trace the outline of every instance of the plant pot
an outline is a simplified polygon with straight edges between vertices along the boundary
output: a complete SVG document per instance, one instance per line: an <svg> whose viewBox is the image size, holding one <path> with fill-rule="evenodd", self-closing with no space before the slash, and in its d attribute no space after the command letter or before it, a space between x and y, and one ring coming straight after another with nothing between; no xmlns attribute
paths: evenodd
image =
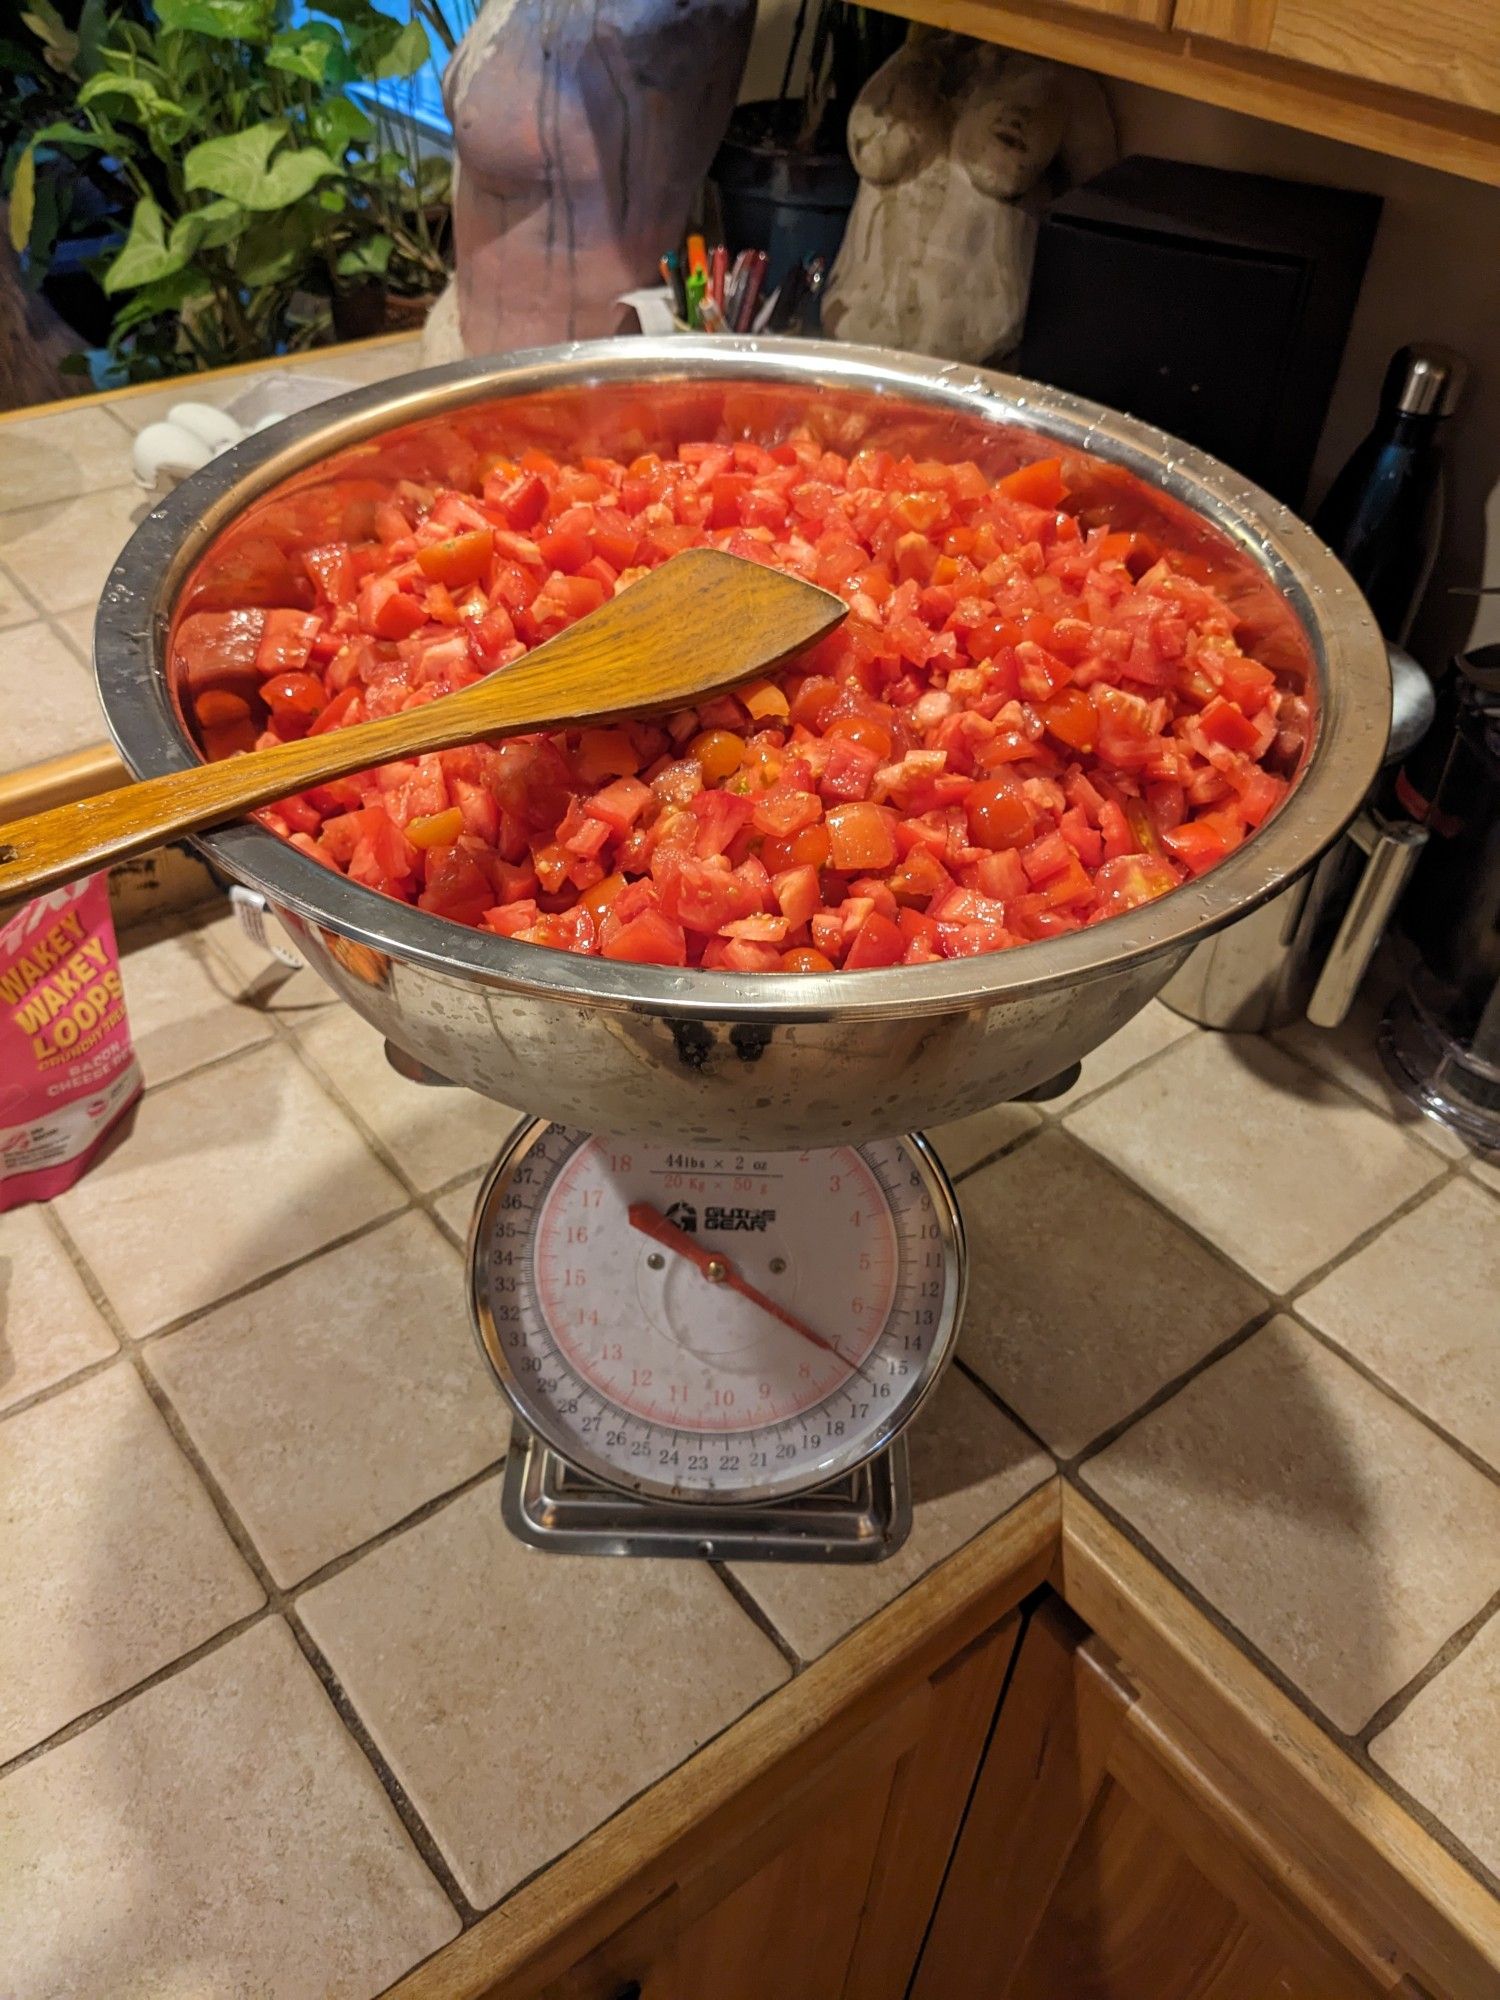
<svg viewBox="0 0 1500 2000"><path fill-rule="evenodd" d="M820 254L830 266L840 246L859 182L845 149L799 149L794 143L801 114L799 105L767 99L738 106L709 173L720 197L725 238L731 254L745 248L764 250L769 260L762 295L774 291L793 264Z"/></svg>
<svg viewBox="0 0 1500 2000"><path fill-rule="evenodd" d="M388 302L384 283L379 277L371 277L354 286L333 292L331 299L331 317L336 340L343 342L369 338L386 330Z"/></svg>

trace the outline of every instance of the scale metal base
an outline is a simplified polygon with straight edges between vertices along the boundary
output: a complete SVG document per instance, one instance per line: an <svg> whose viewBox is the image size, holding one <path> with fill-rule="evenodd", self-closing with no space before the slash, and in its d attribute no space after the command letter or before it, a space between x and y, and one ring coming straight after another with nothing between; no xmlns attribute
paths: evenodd
<svg viewBox="0 0 1500 2000"><path fill-rule="evenodd" d="M762 1504L696 1504L642 1498L611 1487L565 1460L514 1419L502 1486L501 1511L507 1527L522 1542L546 1552L597 1555L710 1558L725 1561L876 1562L894 1553L906 1540L913 1522L906 1440L901 1436L853 1472L817 1490Z"/></svg>

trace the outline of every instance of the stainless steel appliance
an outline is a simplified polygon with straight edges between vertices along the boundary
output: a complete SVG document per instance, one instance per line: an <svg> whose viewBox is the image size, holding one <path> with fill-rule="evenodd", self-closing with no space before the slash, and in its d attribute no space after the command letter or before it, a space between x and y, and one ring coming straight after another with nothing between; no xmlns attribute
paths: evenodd
<svg viewBox="0 0 1500 2000"><path fill-rule="evenodd" d="M1402 803L1419 818L1428 841L1401 912L1401 926L1421 954L1421 963L1381 1023L1380 1048L1390 1074L1413 1101L1481 1146L1500 1147L1500 646L1489 646L1457 660L1420 773L1409 766L1401 776Z"/></svg>

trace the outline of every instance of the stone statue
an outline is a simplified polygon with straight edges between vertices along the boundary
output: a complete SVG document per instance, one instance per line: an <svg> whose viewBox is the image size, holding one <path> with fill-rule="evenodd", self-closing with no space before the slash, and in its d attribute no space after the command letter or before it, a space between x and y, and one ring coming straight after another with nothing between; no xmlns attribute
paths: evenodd
<svg viewBox="0 0 1500 2000"><path fill-rule="evenodd" d="M1019 199L1036 186L1056 158L1071 182L1101 171L1115 156L1113 126L1103 92L1093 78L952 33L917 35L869 80L853 107L848 126L850 155L862 181L843 244L824 292L823 330L839 340L879 344L955 360L983 362L1013 346L1023 325L1036 223Z"/></svg>
<svg viewBox="0 0 1500 2000"><path fill-rule="evenodd" d="M753 0L488 0L447 67L444 84L457 155L454 207L456 276L429 318L422 349L425 363L611 334L621 325L619 294L658 280L658 259L680 240L693 196L704 177L735 102L754 23Z"/></svg>

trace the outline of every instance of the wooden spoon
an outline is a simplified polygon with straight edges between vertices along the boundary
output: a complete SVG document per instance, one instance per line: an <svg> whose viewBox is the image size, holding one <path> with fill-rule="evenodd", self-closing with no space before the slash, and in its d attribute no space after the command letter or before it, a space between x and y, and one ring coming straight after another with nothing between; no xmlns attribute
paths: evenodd
<svg viewBox="0 0 1500 2000"><path fill-rule="evenodd" d="M713 549L681 552L508 668L468 688L396 715L140 781L0 826L0 903L26 897L152 847L230 820L255 807L369 767L495 736L555 730L689 705L768 669L828 633L848 614L843 600L792 575Z"/></svg>

